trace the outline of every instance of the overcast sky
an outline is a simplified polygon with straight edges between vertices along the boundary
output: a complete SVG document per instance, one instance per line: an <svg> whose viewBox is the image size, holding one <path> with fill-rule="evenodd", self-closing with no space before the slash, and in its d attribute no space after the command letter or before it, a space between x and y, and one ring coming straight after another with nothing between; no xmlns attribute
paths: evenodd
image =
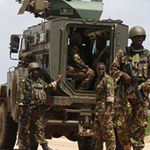
<svg viewBox="0 0 150 150"><path fill-rule="evenodd" d="M15 0L0 0L0 16L1 20L0 27L1 31L0 36L0 44L1 48L0 59L0 84L6 83L7 79L7 73L10 67L14 66L17 62L15 61L10 60L9 55L9 47L10 35L13 34L20 34L24 31L23 30L30 26L34 25L40 22L41 22L42 19L38 18L40 19L34 18L34 16L26 11L25 14L21 15L17 15L17 13L21 5L15 2ZM136 25L142 26L145 28L147 35L146 41L144 42L144 46L148 49L150 49L150 15L149 17L150 11L150 0L103 0L104 4L104 10L102 15L102 19L107 19L111 18L112 19L119 19L123 20L123 23L129 25L129 28Z"/></svg>

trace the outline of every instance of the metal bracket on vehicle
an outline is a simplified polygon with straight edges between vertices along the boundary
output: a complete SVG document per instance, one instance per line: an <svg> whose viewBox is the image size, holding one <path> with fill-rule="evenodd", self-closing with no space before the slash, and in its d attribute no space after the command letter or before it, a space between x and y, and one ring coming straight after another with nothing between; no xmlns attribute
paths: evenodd
<svg viewBox="0 0 150 150"><path fill-rule="evenodd" d="M91 137L95 136L95 134L93 130L93 117L92 119L93 113L91 109L82 109L80 113L80 119L79 124L78 135L83 136L93 136Z"/></svg>

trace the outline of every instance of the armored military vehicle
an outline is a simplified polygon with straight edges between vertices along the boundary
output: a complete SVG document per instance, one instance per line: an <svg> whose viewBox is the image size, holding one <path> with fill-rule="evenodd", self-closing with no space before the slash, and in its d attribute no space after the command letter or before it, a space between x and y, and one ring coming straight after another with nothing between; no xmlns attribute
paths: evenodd
<svg viewBox="0 0 150 150"><path fill-rule="evenodd" d="M53 136L57 138L63 136L73 141L78 141L79 150L93 150L92 130L93 120L93 115L95 103L96 102L94 89L95 79L93 82L89 90L79 90L77 84L72 77L67 76L67 70L69 55L70 36L73 31L79 31L83 38L81 52L85 59L84 60L87 65L95 71L95 65L98 61L102 61L106 64L108 72L111 63L118 49L126 46L128 37L128 26L123 24L121 20L99 20L103 10L103 4L102 0L46 0L48 1L40 0L18 0L22 5L18 13L21 14L25 11L31 12L37 17L44 18L44 21L38 25L32 26L27 29L20 35L11 35L10 48L10 58L14 60L18 60L18 65L10 70L7 75L7 83L2 85L0 89L0 149L13 149L16 139L18 125L16 121L16 102L18 85L19 81L28 75L28 64L33 61L37 61L40 65L43 71L43 77L47 83L57 79L57 74L62 74L63 77L57 92L53 93L49 93L49 97L45 105L48 109L45 116L46 122L46 138L51 139Z"/></svg>

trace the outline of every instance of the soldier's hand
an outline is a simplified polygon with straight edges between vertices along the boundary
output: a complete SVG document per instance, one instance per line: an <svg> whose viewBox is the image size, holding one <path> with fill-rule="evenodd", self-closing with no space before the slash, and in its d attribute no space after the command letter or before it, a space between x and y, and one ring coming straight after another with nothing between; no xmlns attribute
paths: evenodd
<svg viewBox="0 0 150 150"><path fill-rule="evenodd" d="M107 118L110 114L110 112L108 111L105 112L105 117Z"/></svg>
<svg viewBox="0 0 150 150"><path fill-rule="evenodd" d="M138 86L138 90L141 90L143 88L143 84L141 84Z"/></svg>
<svg viewBox="0 0 150 150"><path fill-rule="evenodd" d="M82 72L86 73L88 71L89 67L88 65L85 65L83 69L82 68Z"/></svg>
<svg viewBox="0 0 150 150"><path fill-rule="evenodd" d="M58 83L59 85L62 78L62 74L58 74L58 76L56 81L57 85Z"/></svg>
<svg viewBox="0 0 150 150"><path fill-rule="evenodd" d="M125 82L126 85L130 85L131 83L131 79L129 75L127 73L123 72L122 71L122 76L121 76Z"/></svg>
<svg viewBox="0 0 150 150"><path fill-rule="evenodd" d="M150 91L148 86L146 85L148 84L143 83L138 86L138 90L140 90L145 94L143 95L148 96Z"/></svg>
<svg viewBox="0 0 150 150"><path fill-rule="evenodd" d="M93 77L94 77L95 74L94 71L90 68L87 70L91 72Z"/></svg>
<svg viewBox="0 0 150 150"><path fill-rule="evenodd" d="M105 112L104 117L106 119L108 119L110 115L112 107L112 103L111 103L106 104L108 105Z"/></svg>
<svg viewBox="0 0 150 150"><path fill-rule="evenodd" d="M84 68L83 70L82 68L82 72L86 73L88 69L86 68Z"/></svg>
<svg viewBox="0 0 150 150"><path fill-rule="evenodd" d="M106 111L103 118L104 123L108 120L110 116L110 112L108 111Z"/></svg>
<svg viewBox="0 0 150 150"><path fill-rule="evenodd" d="M22 116L23 116L24 112L23 106L19 106L19 115Z"/></svg>

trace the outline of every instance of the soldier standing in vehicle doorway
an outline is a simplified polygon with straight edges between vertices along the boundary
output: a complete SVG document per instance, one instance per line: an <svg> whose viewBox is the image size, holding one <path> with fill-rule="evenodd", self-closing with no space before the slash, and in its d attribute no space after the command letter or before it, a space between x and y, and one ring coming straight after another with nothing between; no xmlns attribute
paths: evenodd
<svg viewBox="0 0 150 150"><path fill-rule="evenodd" d="M52 90L56 90L58 84L59 84L62 77L61 75L58 75L58 79L55 81L49 84L44 82L40 77L40 72L41 70L39 64L35 62L33 62L29 64L28 68L29 74L27 78L20 81L19 85L18 94L17 105L19 112L20 119L19 144L19 149L24 150L35 150L38 148L36 147L32 147L35 145L33 144L37 143L36 145L40 144L42 146L43 150L51 150L48 146L45 137L45 132L44 130L45 126L43 121L44 109L43 105L46 101L47 95L46 97L45 89L47 88Z"/></svg>
<svg viewBox="0 0 150 150"><path fill-rule="evenodd" d="M70 40L71 43L69 47L69 52L68 63L67 72L68 76L72 77L75 81L76 83L79 82L80 82L77 88L83 90L87 90L89 89L92 82L94 76L94 72L93 70L89 68L89 66L84 63L83 58L82 60L80 53L81 55L82 39L83 41L81 34L78 32L74 31L71 33Z"/></svg>
<svg viewBox="0 0 150 150"><path fill-rule="evenodd" d="M144 29L139 26L135 26L129 30L129 37L132 41L131 46L124 49L120 49L117 53L113 63L112 62L111 70L111 74L116 80L117 84L115 109L115 115L117 132L119 139L121 143L124 147L124 150L130 150L132 145L133 149L134 150L142 150L144 146L144 143L145 129L148 123L148 117L147 113L148 107L148 96L143 93L145 92L143 92L137 88L140 85L146 81L149 77L150 73L150 52L143 47L142 45L146 37L146 33ZM140 97L137 95L141 95L141 98L137 98ZM137 84L137 87L135 85ZM137 80L132 80L135 79ZM137 82L132 82L135 81Z"/></svg>
<svg viewBox="0 0 150 150"><path fill-rule="evenodd" d="M104 63L100 62L99 62L96 67L96 71L98 76L96 83L96 94L97 104L95 110L95 130L97 138L95 149L96 150L103 150L103 142L106 142L106 149L109 150L115 150L116 146L116 143L114 129L113 121L114 111L114 83L112 78L107 74L106 73L106 67Z"/></svg>

